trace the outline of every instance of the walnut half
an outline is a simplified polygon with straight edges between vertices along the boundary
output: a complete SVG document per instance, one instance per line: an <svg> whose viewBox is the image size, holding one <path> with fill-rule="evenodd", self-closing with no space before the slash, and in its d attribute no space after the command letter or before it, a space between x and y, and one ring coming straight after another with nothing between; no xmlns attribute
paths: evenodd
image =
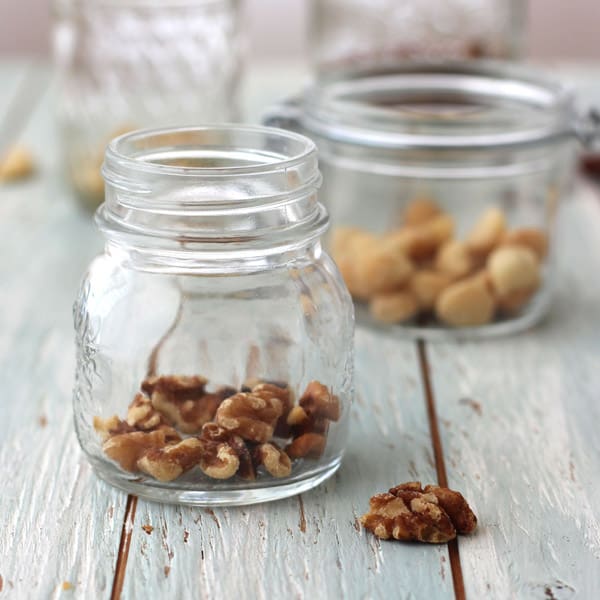
<svg viewBox="0 0 600 600"><path fill-rule="evenodd" d="M361 517L361 522L365 528L381 539L394 539L406 541L419 541L429 543L443 543L454 539L457 533L470 533L475 529L477 521L475 516L460 493L436 486L427 486L424 490L419 482L409 482L391 488L388 493L377 494L370 499L370 511Z"/></svg>

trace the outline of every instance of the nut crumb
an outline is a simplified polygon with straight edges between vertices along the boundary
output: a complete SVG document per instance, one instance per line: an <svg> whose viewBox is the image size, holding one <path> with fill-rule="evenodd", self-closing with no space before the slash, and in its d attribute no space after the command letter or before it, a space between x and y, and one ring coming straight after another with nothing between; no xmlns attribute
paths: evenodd
<svg viewBox="0 0 600 600"><path fill-rule="evenodd" d="M150 536L154 529L154 527L148 524L144 524L146 525L142 525L141 527L145 532L145 533Z"/></svg>
<svg viewBox="0 0 600 600"><path fill-rule="evenodd" d="M62 590L65 591L69 591L73 589L75 587L68 581L63 581L62 586Z"/></svg>

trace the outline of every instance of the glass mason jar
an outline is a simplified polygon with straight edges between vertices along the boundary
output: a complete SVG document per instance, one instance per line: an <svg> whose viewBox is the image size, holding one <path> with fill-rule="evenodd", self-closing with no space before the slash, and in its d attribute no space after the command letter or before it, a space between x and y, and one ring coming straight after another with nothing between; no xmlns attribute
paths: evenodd
<svg viewBox="0 0 600 600"><path fill-rule="evenodd" d="M523 52L527 7L527 0L404 0L400 2L393 0L312 0L309 32L312 61L319 72L327 72L361 64L373 64L395 60L493 58L518 58Z"/></svg>
<svg viewBox="0 0 600 600"><path fill-rule="evenodd" d="M104 198L104 186L100 170L106 145L112 138L128 131L145 127L157 127L233 121L237 112L237 91L241 68L241 44L239 26L239 0L55 0L54 51L59 77L58 114L62 131L64 159L68 177L82 203L94 210Z"/></svg>
<svg viewBox="0 0 600 600"><path fill-rule="evenodd" d="M558 204L571 190L579 137L586 138L594 134L594 122L576 117L571 95L557 84L515 66L474 62L406 64L392 69L367 70L320 82L302 96L272 109L264 121L308 134L318 144L324 183L321 195L333 222L332 253L355 299L358 322L422 338L477 337L519 331L539 321L549 306L554 248L553 231Z"/></svg>
<svg viewBox="0 0 600 600"><path fill-rule="evenodd" d="M78 354L74 402L75 422L80 443L99 476L126 491L154 500L202 505L247 504L286 497L312 488L338 470L344 449L353 394L353 304L334 263L322 249L320 240L329 218L316 196L321 180L314 143L298 134L268 128L236 126L209 126L200 128L140 131L119 137L108 146L103 170L107 195L95 218L106 239L105 253L94 260L84 278L74 309Z"/></svg>

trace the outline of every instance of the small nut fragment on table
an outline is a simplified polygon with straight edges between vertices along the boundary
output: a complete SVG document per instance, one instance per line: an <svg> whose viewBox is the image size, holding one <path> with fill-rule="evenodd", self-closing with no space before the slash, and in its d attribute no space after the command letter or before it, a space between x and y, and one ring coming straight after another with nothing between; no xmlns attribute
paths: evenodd
<svg viewBox="0 0 600 600"><path fill-rule="evenodd" d="M357 257L354 274L357 282L360 287L362 296L367 297L399 288L408 280L413 271L413 265L403 252L381 245L366 252Z"/></svg>
<svg viewBox="0 0 600 600"><path fill-rule="evenodd" d="M496 304L494 297L488 286L486 278L481 273L453 283L443 290L436 301L435 308L436 316L443 322L454 327L483 325L492 321L495 312Z"/></svg>
<svg viewBox="0 0 600 600"><path fill-rule="evenodd" d="M449 275L432 270L424 269L414 273L409 282L408 288L416 298L420 309L425 311L430 310L434 307L436 300L441 292L451 283L452 279Z"/></svg>
<svg viewBox="0 0 600 600"><path fill-rule="evenodd" d="M185 472L197 465L201 458L204 448L202 442L196 438L187 438L175 444L167 445L161 448L154 448L143 454L137 462L137 466L139 470L150 475L159 481L167 482L175 479Z"/></svg>
<svg viewBox="0 0 600 600"><path fill-rule="evenodd" d="M435 262L435 266L437 270L455 279L463 278L472 271L475 265L472 257L467 246L464 242L457 240L452 240L440 247L436 256Z"/></svg>
<svg viewBox="0 0 600 600"><path fill-rule="evenodd" d="M424 490L419 482L409 482L390 489L388 493L377 494L370 499L370 511L359 519L364 527L382 539L394 539L408 541L419 541L429 543L443 543L454 539L457 533L471 533L475 528L477 522L475 516L462 496L457 492L436 486L427 486Z"/></svg>
<svg viewBox="0 0 600 600"><path fill-rule="evenodd" d="M276 396L265 398L249 393L241 392L224 400L216 411L215 420L217 424L246 440L261 443L268 442L273 435L276 424L283 411L282 401Z"/></svg>
<svg viewBox="0 0 600 600"><path fill-rule="evenodd" d="M316 459L321 457L325 449L326 443L326 438L324 435L317 433L310 432L297 436L285 449L285 451L291 459L306 458L312 458Z"/></svg>
<svg viewBox="0 0 600 600"><path fill-rule="evenodd" d="M400 291L377 294L371 300L369 304L369 311L372 316L379 321L385 323L399 323L413 318L418 314L420 306L416 296L409 290L402 290Z"/></svg>
<svg viewBox="0 0 600 600"><path fill-rule="evenodd" d="M199 432L203 424L212 420L218 407L223 399L218 394L209 394L205 392L206 379L198 376L171 375L169 376L150 376L142 384L142 389L150 395L153 408L161 413L184 433L195 433Z"/></svg>
<svg viewBox="0 0 600 600"><path fill-rule="evenodd" d="M540 284L540 270L538 261L534 252L528 248L517 246L506 246L496 249L490 256L487 264L491 282L495 291L499 297L504 297L514 292L526 290L535 290Z"/></svg>
<svg viewBox="0 0 600 600"><path fill-rule="evenodd" d="M264 466L268 473L277 478L290 476L292 468L290 457L287 454L273 443L265 443L257 446L254 451L255 464Z"/></svg>
<svg viewBox="0 0 600 600"><path fill-rule="evenodd" d="M531 227L529 228L519 228L506 232L502 238L500 244L502 246L523 246L528 248L534 252L540 261L546 257L548 250L548 235L541 229Z"/></svg>
<svg viewBox="0 0 600 600"><path fill-rule="evenodd" d="M28 177L33 171L34 167L32 155L24 146L15 146L2 156L0 156L0 181L14 181Z"/></svg>
<svg viewBox="0 0 600 600"><path fill-rule="evenodd" d="M150 431L135 431L121 434L113 435L106 440L102 446L103 450L107 456L118 463L125 471L135 472L137 469L137 463L140 458L150 450L164 447L169 439L173 441L176 435L174 432L169 438L165 429Z"/></svg>
<svg viewBox="0 0 600 600"><path fill-rule="evenodd" d="M419 225L427 221L440 214L441 210L439 206L431 199L424 197L422 198L415 198L408 204L404 212L404 216L403 220L406 225Z"/></svg>
<svg viewBox="0 0 600 600"><path fill-rule="evenodd" d="M500 241L506 229L506 219L504 213L497 208L490 208L482 215L468 235L466 239L466 243L470 251L478 258L485 258Z"/></svg>
<svg viewBox="0 0 600 600"><path fill-rule="evenodd" d="M311 381L307 386L299 401L300 406L308 416L315 418L323 418L331 421L335 421L339 420L341 412L340 402L338 396L332 394L326 386L317 381Z"/></svg>

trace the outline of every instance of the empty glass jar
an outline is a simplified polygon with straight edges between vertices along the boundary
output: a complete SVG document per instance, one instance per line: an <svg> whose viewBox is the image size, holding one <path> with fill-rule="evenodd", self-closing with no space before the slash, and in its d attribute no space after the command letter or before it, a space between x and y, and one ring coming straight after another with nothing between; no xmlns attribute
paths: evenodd
<svg viewBox="0 0 600 600"><path fill-rule="evenodd" d="M509 58L516 58L522 53L526 21L527 0L404 0L400 2L393 0L312 0L311 7L310 46L313 62L319 72L328 72L363 65L370 65L402 60L429 59Z"/></svg>
<svg viewBox="0 0 600 600"><path fill-rule="evenodd" d="M358 321L401 334L431 339L485 336L521 330L539 321L548 308L553 284L553 231L559 202L570 193L579 142L595 136L596 121L576 115L571 94L558 84L515 66L473 61L469 63L407 63L391 69L358 70L338 79L324 80L286 104L274 107L265 121L309 134L319 147L324 183L321 195L333 222L332 252L357 303Z"/></svg>
<svg viewBox="0 0 600 600"><path fill-rule="evenodd" d="M103 184L100 168L108 141L121 133L140 128L232 121L237 111L236 99L240 70L239 0L55 0L55 59L59 74L58 112L62 131L64 160L68 176L82 202L90 208L96 208L103 198Z"/></svg>
<svg viewBox="0 0 600 600"><path fill-rule="evenodd" d="M321 181L314 143L297 134L261 127L225 126L185 129L139 131L116 139L108 146L103 171L106 183L106 200L97 213L97 222L106 239L106 251L90 265L74 308L78 355L74 403L76 429L82 446L99 475L120 488L151 499L192 504L247 504L285 497L313 487L337 471L344 450L353 391L353 304L337 269L320 244L329 219L316 194Z"/></svg>

